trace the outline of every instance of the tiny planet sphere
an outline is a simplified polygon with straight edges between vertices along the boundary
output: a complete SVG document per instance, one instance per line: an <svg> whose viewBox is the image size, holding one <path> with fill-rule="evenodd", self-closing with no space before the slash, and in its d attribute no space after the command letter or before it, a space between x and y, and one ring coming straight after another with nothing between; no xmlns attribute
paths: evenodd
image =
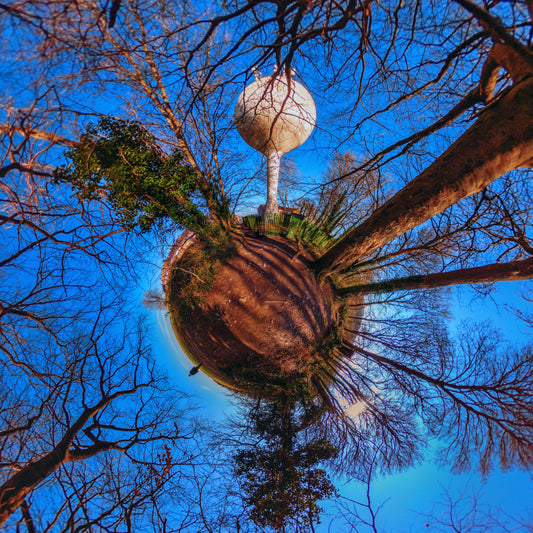
<svg viewBox="0 0 533 533"><path fill-rule="evenodd" d="M280 156L289 152L304 143L310 135L316 122L316 110L312 96L302 85L284 74L275 77L267 76L258 79L246 87L240 95L235 106L234 116L237 129L242 138L253 148L265 155L276 153Z"/></svg>

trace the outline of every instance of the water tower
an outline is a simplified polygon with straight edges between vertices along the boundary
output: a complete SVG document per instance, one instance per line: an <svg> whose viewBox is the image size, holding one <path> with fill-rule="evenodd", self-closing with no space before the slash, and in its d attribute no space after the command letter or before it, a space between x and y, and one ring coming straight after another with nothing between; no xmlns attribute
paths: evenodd
<svg viewBox="0 0 533 533"><path fill-rule="evenodd" d="M261 77L246 87L237 100L234 113L237 129L242 138L252 147L267 157L267 199L265 213L278 214L277 191L281 156L303 144L311 134L316 121L316 109L310 93L299 83L294 80L291 73L283 72L276 76Z"/></svg>

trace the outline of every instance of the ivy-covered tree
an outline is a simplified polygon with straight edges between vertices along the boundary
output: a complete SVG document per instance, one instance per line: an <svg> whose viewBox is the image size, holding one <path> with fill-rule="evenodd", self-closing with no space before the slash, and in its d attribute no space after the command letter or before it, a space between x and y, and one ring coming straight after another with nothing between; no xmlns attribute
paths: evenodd
<svg viewBox="0 0 533 533"><path fill-rule="evenodd" d="M139 123L116 119L101 118L96 125L89 125L77 145L65 154L71 163L57 168L55 175L57 182L69 182L76 191L76 197L82 200L96 200L104 198L116 213L121 224L128 229L136 228L144 232L155 226L162 227L169 221L181 228L187 228L202 233L209 225L206 215L202 212L200 185L197 172L187 163L179 150L175 150L170 154L165 154L150 133Z"/></svg>

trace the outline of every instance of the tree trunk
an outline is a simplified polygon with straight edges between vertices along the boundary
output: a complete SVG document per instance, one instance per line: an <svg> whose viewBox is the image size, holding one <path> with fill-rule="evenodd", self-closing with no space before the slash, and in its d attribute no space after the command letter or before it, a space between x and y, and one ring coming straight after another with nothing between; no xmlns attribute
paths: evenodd
<svg viewBox="0 0 533 533"><path fill-rule="evenodd" d="M460 269L448 272L419 275L393 279L381 282L353 286L340 289L339 293L344 296L368 293L382 293L403 290L409 290L441 287L460 284L490 283L504 281L517 281L533 278L533 258L501 264L497 263L478 267Z"/></svg>
<svg viewBox="0 0 533 533"><path fill-rule="evenodd" d="M515 85L495 104L487 109L469 129L423 172L377 210L362 224L348 231L345 236L312 265L318 273L334 272L356 263L392 240L424 222L464 198L482 190L508 171L530 165L533 160L533 76Z"/></svg>
<svg viewBox="0 0 533 533"><path fill-rule="evenodd" d="M80 432L89 419L103 409L110 403L117 398L134 392L135 388L130 390L118 391L108 396L104 396L99 402L92 407L85 409L78 418L70 427L54 449L37 460L26 465L17 472L0 486L0 528L23 503L27 495L40 483L44 480L65 462L85 459L113 447L112 443L96 443L83 450L69 450L71 444L76 435Z"/></svg>
<svg viewBox="0 0 533 533"><path fill-rule="evenodd" d="M36 486L50 475L62 462L63 458L58 454L54 452L49 453L37 461L24 467L3 484L0 488L0 528L9 518L23 503L26 497L31 491Z"/></svg>
<svg viewBox="0 0 533 533"><path fill-rule="evenodd" d="M21 505L21 512L26 526L27 532L28 533L36 533L36 530L34 524L33 518L32 518L28 504L26 501L23 501Z"/></svg>

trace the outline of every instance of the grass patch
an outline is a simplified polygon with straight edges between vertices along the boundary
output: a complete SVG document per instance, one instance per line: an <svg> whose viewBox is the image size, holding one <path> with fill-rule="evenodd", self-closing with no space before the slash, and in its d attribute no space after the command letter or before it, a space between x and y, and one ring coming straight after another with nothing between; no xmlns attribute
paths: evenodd
<svg viewBox="0 0 533 533"><path fill-rule="evenodd" d="M282 215L267 214L263 215L250 215L243 218L243 223L250 229L260 235L270 236L279 235L285 237L289 240L293 240L299 241L312 253L316 255L320 255L328 249L334 241L333 237L308 221L301 215L288 214Z"/></svg>

